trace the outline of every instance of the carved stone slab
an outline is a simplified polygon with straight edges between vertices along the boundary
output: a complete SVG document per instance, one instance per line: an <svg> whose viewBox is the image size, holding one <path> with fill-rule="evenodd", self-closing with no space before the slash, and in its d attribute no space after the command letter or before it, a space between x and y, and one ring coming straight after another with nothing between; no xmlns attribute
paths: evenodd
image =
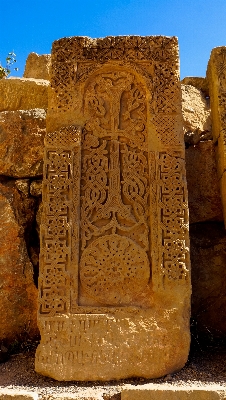
<svg viewBox="0 0 226 400"><path fill-rule="evenodd" d="M59 380L102 380L117 379L135 376L151 378L167 374L182 368L187 359L190 340L189 328L190 294L188 216L181 109L181 99L178 66L178 46L176 38L160 37L134 37L109 37L102 39L92 39L84 37L64 38L53 43L50 101L48 116L48 132L45 142L43 197L43 213L41 229L41 243L38 322L41 333L41 341L36 354L36 371Z"/></svg>

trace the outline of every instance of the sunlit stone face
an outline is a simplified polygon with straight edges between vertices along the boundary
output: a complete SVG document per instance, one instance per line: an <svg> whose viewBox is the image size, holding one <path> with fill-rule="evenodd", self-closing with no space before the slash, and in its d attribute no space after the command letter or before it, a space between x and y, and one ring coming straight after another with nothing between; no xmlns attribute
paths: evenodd
<svg viewBox="0 0 226 400"><path fill-rule="evenodd" d="M114 37L93 40L88 38L75 37L54 42L52 54L52 76L48 116L48 133L46 137L43 194L43 212L41 232L42 242L41 246L39 287L40 293L38 320L42 339L36 354L36 371L59 380L100 380L118 379L132 376L153 377L164 375L182 367L186 361L189 347L189 316L190 282L189 271L187 199L184 160L184 149L181 125L181 112L176 39L163 37Z"/></svg>

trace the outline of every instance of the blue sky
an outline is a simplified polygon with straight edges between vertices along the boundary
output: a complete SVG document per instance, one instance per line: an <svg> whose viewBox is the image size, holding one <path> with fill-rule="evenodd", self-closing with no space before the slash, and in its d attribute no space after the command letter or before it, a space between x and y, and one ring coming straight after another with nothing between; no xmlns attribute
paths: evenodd
<svg viewBox="0 0 226 400"><path fill-rule="evenodd" d="M51 53L51 45L53 41L62 37L73 36L82 36L99 37L121 35L156 35L179 36L181 78L188 76L205 76L206 69L211 50L215 47L226 45L226 0L85 0L28 0L14 0L8 1L0 0L0 60L3 67L7 53L13 50L17 56L17 62L15 66L19 67L19 72L11 75L22 77L27 56L31 52L42 54Z"/></svg>

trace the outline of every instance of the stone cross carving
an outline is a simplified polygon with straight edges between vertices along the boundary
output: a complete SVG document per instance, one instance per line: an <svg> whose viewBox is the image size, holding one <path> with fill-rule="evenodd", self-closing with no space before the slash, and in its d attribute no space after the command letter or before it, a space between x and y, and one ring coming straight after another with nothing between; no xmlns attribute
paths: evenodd
<svg viewBox="0 0 226 400"><path fill-rule="evenodd" d="M41 228L41 242L38 321L42 339L36 354L36 371L59 380L102 380L117 379L135 376L151 378L167 374L183 366L187 359L190 339L189 330L190 283L189 262L188 217L178 64L178 47L176 38L160 37L137 37L133 36L96 39L82 37L64 38L53 43L52 56L51 86L48 115L48 132L45 143L43 191L43 214Z"/></svg>

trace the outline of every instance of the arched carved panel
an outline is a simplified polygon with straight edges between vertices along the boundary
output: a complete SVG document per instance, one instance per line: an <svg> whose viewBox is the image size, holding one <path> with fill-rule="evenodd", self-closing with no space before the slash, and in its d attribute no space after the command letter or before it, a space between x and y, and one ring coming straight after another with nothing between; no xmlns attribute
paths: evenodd
<svg viewBox="0 0 226 400"><path fill-rule="evenodd" d="M80 279L82 288L92 297L101 303L112 305L117 304L131 304L135 296L143 291L148 283L150 276L149 240L150 236L149 193L150 188L149 177L148 156L146 91L144 85L138 82L134 75L122 69L115 72L104 72L89 79L84 92L84 111L86 122L83 133L82 150L81 199L81 240ZM103 244L106 237L106 246Z"/></svg>

